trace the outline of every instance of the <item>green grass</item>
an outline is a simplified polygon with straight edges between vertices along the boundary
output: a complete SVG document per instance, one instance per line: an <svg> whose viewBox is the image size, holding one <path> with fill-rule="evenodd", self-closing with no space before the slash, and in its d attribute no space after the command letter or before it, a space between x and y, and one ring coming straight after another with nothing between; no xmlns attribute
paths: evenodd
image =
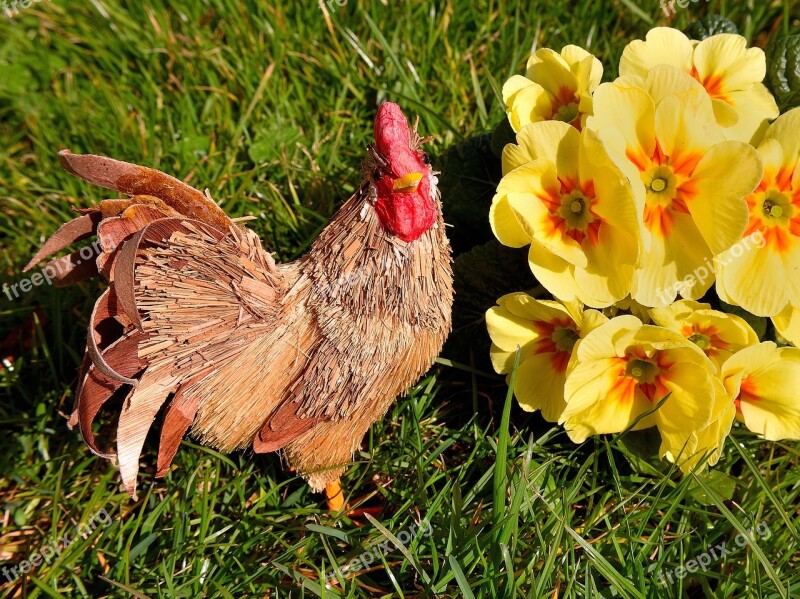
<svg viewBox="0 0 800 599"><path fill-rule="evenodd" d="M1 566L13 565L105 509L112 523L71 544L61 555L12 584L0 584L6 596L291 597L795 597L800 595L798 444L765 443L738 428L713 476L682 478L665 464L643 457L653 439L631 434L573 445L562 431L518 410L498 378L439 364L373 427L343 482L352 504L382 508L373 520L331 515L297 477L282 470L278 456L222 455L186 440L167 479L155 481L155 440L146 445L137 504L120 491L112 465L93 456L66 426L87 320L99 283L65 289L38 287L12 303L0 295L0 338L19 330L20 341L2 345L14 368L0 370L0 417L4 430L0 476L4 520L0 546ZM352 0L330 12L311 2L266 5L228 0L160 3L105 0L67 3L41 0L10 20L0 17L0 283L20 281L22 267L37 245L78 207L103 199L104 192L70 177L57 166L57 149L97 153L160 168L209 191L232 216L255 215L252 225L282 261L301 255L340 202L353 192L377 103L390 98L420 116L422 133L436 135L432 154L497 125L504 118L498 92L505 78L521 69L530 46L580 44L601 56L610 79L625 43L663 20L655 0L579 0L516 6L490 1L360 3ZM748 38L761 46L772 34L797 30L797 0L695 3L678 10L675 26L681 27L710 6L732 18ZM657 578L724 542L733 550L698 573L662 586ZM736 547L735 536L764 522L770 532ZM350 570L344 567L371 551L371 563ZM486 349L478 345L473 350L478 372ZM409 535L424 518L430 534ZM332 576L335 584L324 590L320 581Z"/></svg>

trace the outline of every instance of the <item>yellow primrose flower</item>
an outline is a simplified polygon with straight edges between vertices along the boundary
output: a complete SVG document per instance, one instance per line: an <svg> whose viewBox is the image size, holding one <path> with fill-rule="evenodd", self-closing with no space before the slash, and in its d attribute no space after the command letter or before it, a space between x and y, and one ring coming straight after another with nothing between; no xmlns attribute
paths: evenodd
<svg viewBox="0 0 800 599"><path fill-rule="evenodd" d="M780 335L788 342L795 346L800 345L800 309L795 308L790 304L779 314L771 318L773 324Z"/></svg>
<svg viewBox="0 0 800 599"><path fill-rule="evenodd" d="M713 256L728 249L739 239L747 224L747 206L744 199L757 185L763 171L755 148L742 142L725 140L721 127L716 123L709 96L697 86L686 84L686 76L667 66L655 68L644 81L648 91L630 77L600 86L594 94L595 114L587 121L587 128L597 132L615 161L631 182L637 205L643 205L643 223L649 235L644 240L646 248L633 279L632 298L643 305L662 308L672 302L679 291L684 298L697 299L712 285L714 277L710 265ZM667 94L673 82L680 93Z"/></svg>
<svg viewBox="0 0 800 599"><path fill-rule="evenodd" d="M723 365L721 377L729 396L734 399L738 419L744 423L747 428L769 440L800 439L800 349L792 347L778 348L774 342L764 342L737 352Z"/></svg>
<svg viewBox="0 0 800 599"><path fill-rule="evenodd" d="M673 65L689 74L702 84L711 98L716 119L725 129L725 138L749 142L767 127L768 122L778 116L779 110L775 100L762 82L766 74L766 60L764 52L758 48L748 48L745 37L733 34L719 34L695 43L681 32L673 28L660 27L649 30L645 41L637 40L630 43L623 52L620 62L619 71L621 76L634 75L645 77L650 69L661 64Z"/></svg>
<svg viewBox="0 0 800 599"><path fill-rule="evenodd" d="M655 324L678 332L699 347L714 364L718 368L734 353L745 347L757 344L759 340L754 330L745 320L738 316L715 310L708 304L685 300L681 300L665 308L650 309L651 317Z"/></svg>
<svg viewBox="0 0 800 599"><path fill-rule="evenodd" d="M800 308L800 172L800 108L795 108L778 118L768 129L762 142L757 149L764 166L763 178L755 191L746 198L749 209L749 222L740 242L718 257L717 290L721 298L728 303L738 304L753 314L772 317L781 314L790 305Z"/></svg>
<svg viewBox="0 0 800 599"><path fill-rule="evenodd" d="M537 300L528 294L520 292L506 295L497 300L498 305L488 310L486 314L487 327L492 340L491 357L495 370L499 373L510 373L514 364L516 349L520 347L520 358L514 392L522 408L528 411L541 410L542 416L550 422L556 422L564 408L564 383L567 369L576 341L607 320L602 314L594 310L584 310L576 302L566 306L558 302Z"/></svg>
<svg viewBox="0 0 800 599"><path fill-rule="evenodd" d="M592 132L580 132L565 123L549 121L526 125L517 135L518 145L508 144L503 153L504 176L499 184L490 213L490 220L494 233L503 244L518 248L530 244L529 263L534 275L554 296L566 302L575 300L592 307L606 307L627 296L630 291L634 268L639 256L639 220L630 187Z"/></svg>
<svg viewBox="0 0 800 599"><path fill-rule="evenodd" d="M661 434L663 452L673 452L685 443L687 434L704 429L710 423L714 411L715 383L715 368L698 347L676 332L660 327L642 324L635 316L628 315L615 318L591 331L575 348L574 366L568 373L565 385L566 407L559 420L573 441L581 442L591 435L620 432L634 425L636 430L657 426ZM659 410L652 411L666 397Z"/></svg>
<svg viewBox="0 0 800 599"><path fill-rule="evenodd" d="M677 464L684 474L695 471L717 464L720 459L725 440L730 433L736 412L734 403L719 379L713 378L714 388L713 405L710 423L700 429L682 434L662 435L660 454L671 462Z"/></svg>
<svg viewBox="0 0 800 599"><path fill-rule="evenodd" d="M514 75L504 84L502 92L510 124L517 133L527 124L544 120L560 120L580 129L592 108L591 94L599 84L602 77L603 67L599 60L580 47L569 45L563 48L560 54L548 48L542 48L533 53L528 61L526 76Z"/></svg>

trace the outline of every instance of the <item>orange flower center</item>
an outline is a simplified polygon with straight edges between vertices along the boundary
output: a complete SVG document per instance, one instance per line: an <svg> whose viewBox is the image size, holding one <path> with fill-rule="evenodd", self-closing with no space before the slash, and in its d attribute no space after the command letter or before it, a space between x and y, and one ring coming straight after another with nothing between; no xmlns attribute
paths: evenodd
<svg viewBox="0 0 800 599"><path fill-rule="evenodd" d="M534 352L538 354L546 353L551 354L550 359L553 368L558 372L565 372L571 356L573 347L580 337L575 323L567 316L560 318L555 318L550 321L536 321L532 323L534 329L541 337L536 341Z"/></svg>
<svg viewBox="0 0 800 599"><path fill-rule="evenodd" d="M744 237L756 232L761 232L769 248L780 253L788 252L800 236L800 185L796 189L792 183L795 169L800 167L799 163L792 167L783 166L779 169L766 168L761 182L757 189L746 199L750 213L749 222Z"/></svg>
<svg viewBox="0 0 800 599"><path fill-rule="evenodd" d="M673 228L675 219L678 214L688 214L687 202L696 196L697 190L692 178L694 171L702 156L699 152L677 151L671 156L666 156L657 140L652 154L648 156L640 150L627 149L626 155L635 165L640 172L641 179L646 189L646 200L644 212L644 223L651 232L662 237L668 236Z"/></svg>
<svg viewBox="0 0 800 599"><path fill-rule="evenodd" d="M551 112L550 119L561 121L568 123L581 131L581 125L582 115L579 110L579 96L577 92L568 86L562 85L557 92L551 99Z"/></svg>
<svg viewBox="0 0 800 599"><path fill-rule="evenodd" d="M548 210L546 235L554 237L568 237L580 244L587 240L591 244L595 246L598 242L600 228L604 221L594 212L593 207L596 200L593 180L588 180L580 184L569 178L558 177L559 188L546 188L544 194L538 196Z"/></svg>
<svg viewBox="0 0 800 599"><path fill-rule="evenodd" d="M670 392L665 383L669 375L669 370L672 365L663 351L654 351L651 356L641 348L633 348L623 357L615 359L615 366L612 372L614 379L610 393L622 402L633 402L637 393L641 393L650 403L656 403L664 398Z"/></svg>
<svg viewBox="0 0 800 599"><path fill-rule="evenodd" d="M721 350L729 350L730 344L719 337L719 333L717 329L714 325L707 325L694 324L682 326L682 332L683 336L696 345L709 357L715 356Z"/></svg>

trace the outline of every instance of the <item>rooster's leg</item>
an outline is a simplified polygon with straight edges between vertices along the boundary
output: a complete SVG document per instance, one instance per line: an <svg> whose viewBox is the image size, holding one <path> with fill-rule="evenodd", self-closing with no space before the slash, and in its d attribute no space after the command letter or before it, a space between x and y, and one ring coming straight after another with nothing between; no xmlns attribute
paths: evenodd
<svg viewBox="0 0 800 599"><path fill-rule="evenodd" d="M337 512L343 508L344 504L344 497L339 477L337 479L330 483L325 487L325 491L328 508L329 510Z"/></svg>

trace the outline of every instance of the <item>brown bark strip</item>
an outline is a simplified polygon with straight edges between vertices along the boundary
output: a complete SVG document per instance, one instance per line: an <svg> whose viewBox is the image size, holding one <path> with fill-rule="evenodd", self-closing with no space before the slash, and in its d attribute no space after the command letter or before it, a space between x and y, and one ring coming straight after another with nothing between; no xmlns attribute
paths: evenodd
<svg viewBox="0 0 800 599"><path fill-rule="evenodd" d="M174 212L170 208L168 212L150 206L135 204L125 209L120 215L105 219L98 227L98 236L104 251L110 253L123 241L144 228L153 221L166 218L172 218Z"/></svg>
<svg viewBox="0 0 800 599"><path fill-rule="evenodd" d="M136 385L137 381L117 372L112 366L108 364L98 346L98 338L95 333L97 325L101 319L110 317L109 303L112 292L111 288L107 288L103 293L100 298L95 304L89 323L87 338L87 352L97 371L103 375L108 379L123 384Z"/></svg>
<svg viewBox="0 0 800 599"><path fill-rule="evenodd" d="M45 243L36 253L23 269L23 273L29 270L43 259L55 253L76 242L93 235L100 220L99 215L92 214L88 214L74 219L61 226L53 235L49 237Z"/></svg>
<svg viewBox="0 0 800 599"><path fill-rule="evenodd" d="M184 216L206 223L223 230L230 228L232 223L225 213L211 200L198 190L175 178L156 170L100 156L73 154L68 150L61 150L58 155L63 168L72 174L86 181L105 188L119 191L128 195L148 195L157 197Z"/></svg>
<svg viewBox="0 0 800 599"><path fill-rule="evenodd" d="M298 404L287 402L282 405L264 424L253 440L253 449L255 453L266 453L280 450L290 442L309 430L320 422L321 418L302 418L297 415Z"/></svg>
<svg viewBox="0 0 800 599"><path fill-rule="evenodd" d="M96 445L92 428L93 422L105 402L124 384L120 381L107 378L92 364L89 368L78 397L78 413L76 419L85 442L92 452L99 456L109 459L113 459L113 453L101 452ZM146 338L141 333L134 333L118 340L103 352L103 358L110 368L119 373L124 377L135 377L145 366L144 362L139 359L137 353L138 345Z"/></svg>
<svg viewBox="0 0 800 599"><path fill-rule="evenodd" d="M136 501L136 478L139 466L139 459L145 439L155 417L161 407L178 383L177 379L164 372L150 367L145 372L140 381L139 385L131 390L120 416L117 431L117 456L122 480L128 494Z"/></svg>
<svg viewBox="0 0 800 599"><path fill-rule="evenodd" d="M207 369L188 382L183 384L176 392L165 415L162 427L158 453L158 461L156 477L160 478L166 475L176 454L182 439L193 421L199 404L199 396L186 392L189 386L199 381L210 373L212 369Z"/></svg>
<svg viewBox="0 0 800 599"><path fill-rule="evenodd" d="M78 385L73 403L73 407L66 425L71 431L78 423L78 419L79 401L87 375L92 364L90 356L85 351L79 371L78 380Z"/></svg>
<svg viewBox="0 0 800 599"><path fill-rule="evenodd" d="M43 267L43 271L47 270L56 274L51 278L55 287L61 287L76 283L93 277L98 274L97 267L95 261L98 254L96 248L91 248L91 253L88 259L84 259L81 255L81 250L72 253L61 258L51 260Z"/></svg>

